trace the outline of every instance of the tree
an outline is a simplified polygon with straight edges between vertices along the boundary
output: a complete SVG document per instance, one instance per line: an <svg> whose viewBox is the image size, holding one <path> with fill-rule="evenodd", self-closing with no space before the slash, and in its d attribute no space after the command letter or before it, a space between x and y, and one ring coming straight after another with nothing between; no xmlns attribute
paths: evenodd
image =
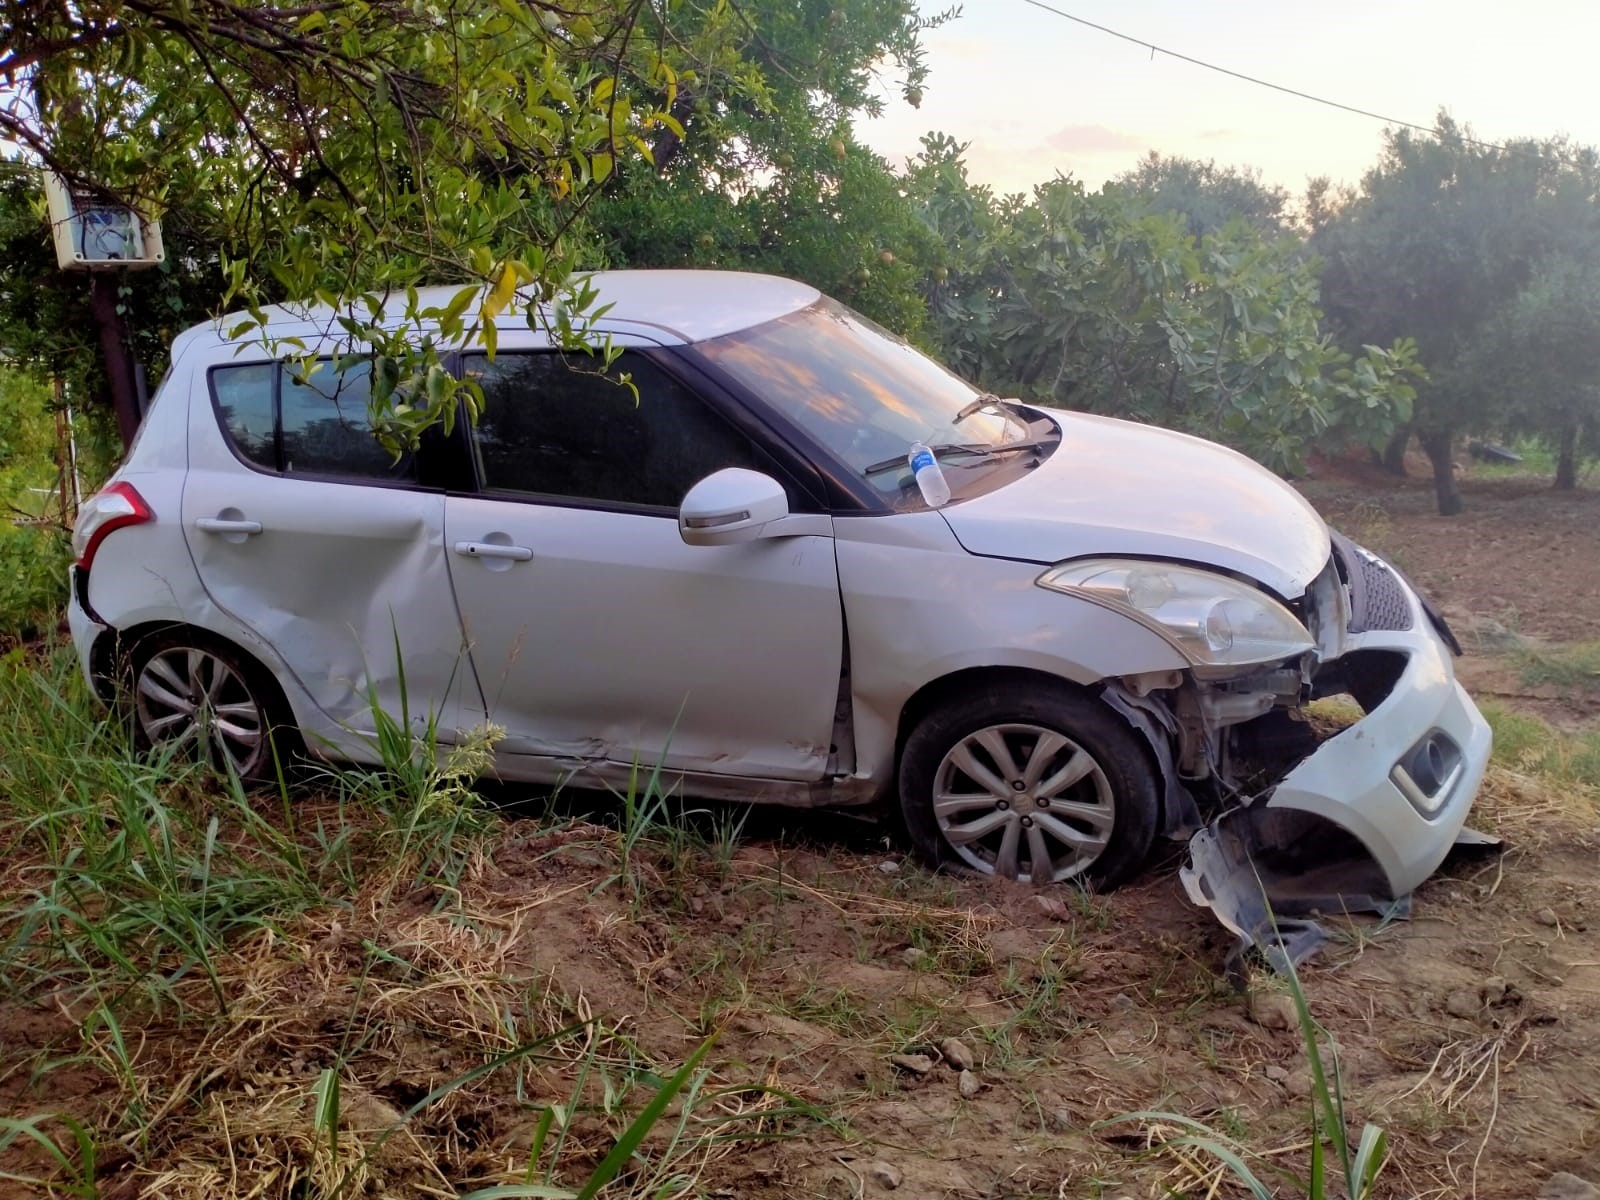
<svg viewBox="0 0 1600 1200"><path fill-rule="evenodd" d="M995 392L1158 423L1228 440L1278 470L1297 472L1309 444L1328 435L1377 442L1409 414L1414 348L1402 339L1389 348L1365 347L1357 357L1340 350L1321 328L1316 264L1304 255L1296 239L1266 234L1239 218L1197 240L1177 214L1151 212L1147 200L1113 184L1094 194L1066 177L1037 188L1032 197L999 199L967 182L957 144L932 137L908 172L908 191L948 258L929 286L930 336L948 358Z"/></svg>
<svg viewBox="0 0 1600 1200"><path fill-rule="evenodd" d="M592 209L589 222L608 264L643 267L731 267L772 272L808 281L904 334L916 335L924 314L916 283L929 241L907 202L902 181L885 161L855 141L850 126L858 116L878 114L883 104L870 82L886 57L898 64L901 95L918 105L927 75L917 36L954 15L918 17L912 1L747 0L740 9L758 35L746 52L762 65L768 88L761 106L710 88L697 96L698 115L685 111L686 135L674 140L672 156L657 154L654 172L634 163L604 204Z"/></svg>
<svg viewBox="0 0 1600 1200"><path fill-rule="evenodd" d="M1595 155L1559 140L1513 142L1502 148L1474 142L1469 131L1441 113L1436 137L1401 129L1387 134L1383 156L1348 203L1326 208L1311 243L1323 259L1322 292L1333 325L1348 346L1414 336L1430 379L1418 392L1414 428L1432 464L1439 512L1448 516L1462 508L1451 451L1460 431L1500 425L1508 409L1503 395L1483 388L1474 351L1502 310L1528 285L1536 266L1574 221L1593 221Z"/></svg>
<svg viewBox="0 0 1600 1200"><path fill-rule="evenodd" d="M616 174L670 163L705 129L707 147L733 134L732 116L781 118L782 98L806 86L805 66L784 59L779 12L798 20L836 12L851 22L871 14L887 32L876 51L902 61L911 87L923 74L909 0L862 0L769 7L773 30L756 26L746 5L652 5L640 0L359 0L266 7L216 0L130 0L104 5L55 0L0 0L0 76L17 81L0 113L0 136L86 189L152 210L193 208L213 258L192 267L219 271L221 299L252 311L233 331L259 334L265 302L321 300L339 311L333 328L355 352L375 357L374 422L379 436L398 448L455 411L456 386L441 365L441 346L474 338L493 344L493 318L514 304L570 345L583 344L594 293L571 279L586 245L580 235L587 208ZM422 279L465 285L442 310L422 310L410 285ZM420 343L381 325L382 313L438 322L439 339ZM843 74L831 75L842 104L862 85L863 62L857 55Z"/></svg>
<svg viewBox="0 0 1600 1200"><path fill-rule="evenodd" d="M1151 211L1181 215L1190 234L1196 238L1219 231L1237 219L1270 236L1288 231L1290 224L1287 213L1289 194L1283 188L1262 183L1259 170L1251 168L1219 167L1213 159L1204 161L1178 156L1164 157L1152 149L1137 167L1115 180L1124 190L1145 200Z"/></svg>
<svg viewBox="0 0 1600 1200"><path fill-rule="evenodd" d="M1587 253L1565 253L1544 258L1533 266L1527 285L1486 324L1467 357L1471 375L1480 391L1502 403L1505 426L1545 435L1555 444L1557 457L1554 486L1558 491L1575 489L1584 435L1600 426L1600 244L1591 241Z"/></svg>

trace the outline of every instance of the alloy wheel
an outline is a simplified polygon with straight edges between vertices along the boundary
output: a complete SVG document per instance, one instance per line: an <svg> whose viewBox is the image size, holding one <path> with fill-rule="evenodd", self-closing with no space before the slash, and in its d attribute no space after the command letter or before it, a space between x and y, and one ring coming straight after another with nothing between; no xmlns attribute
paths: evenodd
<svg viewBox="0 0 1600 1200"><path fill-rule="evenodd" d="M980 872L1036 883L1058 882L1082 875L1107 848L1116 821L1113 791L1105 771L1088 750L1058 731L1031 724L996 724L968 734L946 753L935 774L932 808L941 836L960 859Z"/></svg>
<svg viewBox="0 0 1600 1200"><path fill-rule="evenodd" d="M203 760L221 771L231 770L242 778L251 776L260 763L267 741L267 723L263 708L242 676L223 658L205 649L178 646L159 650L142 665L135 681L135 709L140 730L150 743L173 746Z"/></svg>

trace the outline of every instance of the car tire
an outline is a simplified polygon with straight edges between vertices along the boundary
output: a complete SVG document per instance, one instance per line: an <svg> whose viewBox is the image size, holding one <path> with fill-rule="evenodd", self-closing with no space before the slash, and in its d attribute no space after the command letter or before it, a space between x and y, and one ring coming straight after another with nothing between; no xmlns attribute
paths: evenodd
<svg viewBox="0 0 1600 1200"><path fill-rule="evenodd" d="M1133 730L1096 698L1065 686L1009 683L980 687L934 709L920 720L904 744L899 775L900 806L911 838L920 855L932 865L1041 883L1073 881L1105 891L1127 880L1146 860L1159 822L1159 779L1152 758ZM1046 870L1036 870L1035 856L1049 862Z"/></svg>
<svg viewBox="0 0 1600 1200"><path fill-rule="evenodd" d="M289 751L298 742L277 685L259 664L228 644L195 631L175 630L149 636L135 645L125 658L125 691L127 712L136 746L147 751L170 746L226 775L231 770L247 783L276 781L280 764L289 766Z"/></svg>

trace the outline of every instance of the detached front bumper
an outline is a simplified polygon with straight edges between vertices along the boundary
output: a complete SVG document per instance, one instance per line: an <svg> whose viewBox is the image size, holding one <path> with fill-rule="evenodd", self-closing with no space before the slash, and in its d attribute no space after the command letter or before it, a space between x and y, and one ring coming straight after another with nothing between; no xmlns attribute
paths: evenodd
<svg viewBox="0 0 1600 1200"><path fill-rule="evenodd" d="M1368 572L1384 571L1387 607L1372 620L1352 619L1336 658L1324 663L1318 677L1348 680L1366 715L1325 741L1252 802L1228 812L1195 834L1181 878L1193 902L1209 908L1247 943L1268 950L1268 958L1300 959L1321 941L1320 929L1301 918L1324 912L1388 909L1405 898L1437 869L1459 840L1491 754L1492 731L1455 677L1447 635L1418 594L1384 563L1367 555Z"/></svg>
<svg viewBox="0 0 1600 1200"><path fill-rule="evenodd" d="M1404 656L1406 662L1390 693L1357 722L1328 740L1285 776L1266 801L1269 809L1293 809L1325 818L1352 834L1380 866L1393 897L1406 895L1438 869L1458 837L1486 769L1492 745L1491 729L1454 675L1449 651L1426 620L1420 619L1410 632L1373 632L1352 638L1347 652L1380 651Z"/></svg>

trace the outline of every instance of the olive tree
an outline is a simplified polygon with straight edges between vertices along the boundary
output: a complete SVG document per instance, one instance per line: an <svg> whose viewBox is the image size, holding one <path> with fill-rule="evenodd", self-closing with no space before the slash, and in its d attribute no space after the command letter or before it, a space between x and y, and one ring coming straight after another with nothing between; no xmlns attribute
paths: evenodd
<svg viewBox="0 0 1600 1200"><path fill-rule="evenodd" d="M1597 162L1594 152L1559 139L1523 140L1496 147L1475 141L1468 130L1441 113L1435 136L1404 129L1387 134L1383 154L1355 194L1320 209L1312 244L1323 260L1323 299L1340 337L1351 345L1413 336L1429 380L1418 389L1414 429L1432 464L1439 513L1449 516L1462 508L1452 460L1454 443L1463 431L1505 428L1518 413L1526 421L1532 412L1515 380L1545 370L1529 305L1549 306L1573 281L1549 273L1541 284L1535 276L1595 225ZM1499 351L1494 363L1486 363L1483 347L1493 340ZM1565 418L1557 407L1544 427L1560 427ZM1571 395L1557 388L1548 395Z"/></svg>
<svg viewBox="0 0 1600 1200"><path fill-rule="evenodd" d="M1376 444L1409 415L1415 377L1414 346L1404 339L1347 353L1323 330L1316 265L1297 242L1238 218L1196 239L1182 214L1153 212L1146 198L1114 184L1093 193L1067 177L1040 186L1031 197L996 198L966 181L958 145L932 138L909 172L910 190L949 256L928 284L931 338L990 389L1055 404L1139 419L1227 440L1280 472L1300 471L1307 448L1331 437Z"/></svg>

